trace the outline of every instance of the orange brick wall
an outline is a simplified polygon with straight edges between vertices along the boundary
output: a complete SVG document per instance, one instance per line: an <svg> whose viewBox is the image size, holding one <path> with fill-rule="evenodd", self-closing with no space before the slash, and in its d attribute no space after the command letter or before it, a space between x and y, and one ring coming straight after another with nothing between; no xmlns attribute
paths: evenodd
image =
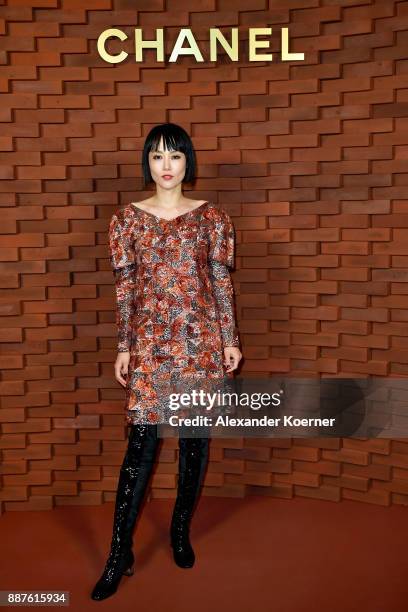
<svg viewBox="0 0 408 612"><path fill-rule="evenodd" d="M408 238L407 168L408 146L408 3L391 0L269 0L205 0L197 4L181 0L145 0L11 0L1 8L0 73L1 102L1 272L1 411L2 486L0 511L50 508L54 505L97 504L113 499L125 444L122 391L113 378L116 337L112 279L107 250L107 223L118 206L142 199L140 155L145 135L153 124L166 121L181 123L192 134L198 153L199 177L191 197L210 200L224 207L234 220L237 240L236 267L233 276L244 359L241 375L267 376L276 372L326 376L407 375ZM257 494L282 497L305 496L333 500L350 499L386 505L408 503L408 440L303 439L213 440L204 494L238 496ZM165 27L171 43L181 27L191 26L204 52L208 52L208 27L240 27L244 39L249 27L273 26L272 47L276 59L269 63L229 62L196 64L190 57L163 67L149 53L144 64L135 64L131 55L125 63L109 66L97 55L96 38L106 27L121 27L131 35L124 48L132 54L132 28L137 24L150 39L156 27ZM152 496L174 496L177 470L177 442L166 440L153 479ZM278 61L279 27L289 26L292 51L305 53L305 62Z"/></svg>

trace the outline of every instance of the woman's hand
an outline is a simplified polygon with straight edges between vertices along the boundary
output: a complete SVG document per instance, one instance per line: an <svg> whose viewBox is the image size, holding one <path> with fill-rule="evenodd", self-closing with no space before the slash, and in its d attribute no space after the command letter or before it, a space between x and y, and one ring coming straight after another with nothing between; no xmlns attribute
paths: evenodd
<svg viewBox="0 0 408 612"><path fill-rule="evenodd" d="M128 370L130 359L130 352L129 351L125 352L119 352L116 359L114 367L115 375L116 380L124 387L126 386L127 382L125 377L128 375Z"/></svg>
<svg viewBox="0 0 408 612"><path fill-rule="evenodd" d="M225 347L224 350L226 372L230 372L238 368L239 361L242 359L242 355L238 347L233 346L231 347Z"/></svg>

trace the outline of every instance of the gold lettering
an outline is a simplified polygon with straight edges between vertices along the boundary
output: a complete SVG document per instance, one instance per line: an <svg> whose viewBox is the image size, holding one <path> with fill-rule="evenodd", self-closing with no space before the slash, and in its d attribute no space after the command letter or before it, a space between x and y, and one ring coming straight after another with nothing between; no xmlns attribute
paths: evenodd
<svg viewBox="0 0 408 612"><path fill-rule="evenodd" d="M142 37L142 28L135 28L135 62L143 62L143 49L147 48L152 49L156 49L156 54L157 62L164 62L164 29L156 29L156 39L152 40L144 40Z"/></svg>
<svg viewBox="0 0 408 612"><path fill-rule="evenodd" d="M124 61L128 55L128 53L122 50L118 55L114 55L108 54L105 48L105 44L107 39L111 37L115 37L120 39L122 42L128 38L126 34L122 31L116 28L112 28L104 31L99 35L97 42L97 49L101 58L107 62L112 64L117 63Z"/></svg>
<svg viewBox="0 0 408 612"><path fill-rule="evenodd" d="M231 46L224 36L221 31L217 28L210 28L210 61L217 61L217 42L219 42L222 47L226 52L229 57L232 61L238 61L238 28L231 28Z"/></svg>
<svg viewBox="0 0 408 612"><path fill-rule="evenodd" d="M304 53L289 53L288 49L289 47L289 41L288 28L283 26L281 33L281 47L282 49L281 54L281 58L283 61L298 60L304 60Z"/></svg>
<svg viewBox="0 0 408 612"><path fill-rule="evenodd" d="M204 59L198 47L191 29L187 28L184 28L180 30L178 37L176 41L169 59L169 62L176 62L179 55L193 55L197 62L204 62ZM185 48L181 47L186 39L190 46Z"/></svg>
<svg viewBox="0 0 408 612"><path fill-rule="evenodd" d="M239 27L230 28L230 41L226 38L219 28L209 28L209 39L210 45L209 58L204 59L191 28L184 28L180 30L171 52L168 62L173 63L177 61L179 56L193 56L197 62L209 61L214 62L218 60L219 45L224 51L220 59L225 60L227 56L233 62L239 61L240 53L244 54L243 61L258 62L272 61L273 55L269 50L270 40L259 39L258 36L271 36L273 27L248 28L248 47L244 49L245 40L239 41ZM149 40L144 40L142 28L134 28L135 62L143 62L145 49L155 49L157 62L165 62L165 51L164 28L156 29L156 38ZM116 38L123 42L128 39L128 35L118 28L111 28L103 31L99 36L97 42L97 49L100 56L103 60L111 64L123 62L129 54L123 50L114 56L106 51L106 41L110 38ZM292 61L299 60L304 61L305 53L289 52L289 30L285 26L281 30L281 61ZM269 52L261 53L259 49L267 49ZM248 49L248 58L245 50Z"/></svg>
<svg viewBox="0 0 408 612"><path fill-rule="evenodd" d="M270 35L272 32L272 28L249 28L249 61L272 61L272 53L258 54L257 51L258 48L264 48L269 47L269 41L265 40L257 40L257 35Z"/></svg>

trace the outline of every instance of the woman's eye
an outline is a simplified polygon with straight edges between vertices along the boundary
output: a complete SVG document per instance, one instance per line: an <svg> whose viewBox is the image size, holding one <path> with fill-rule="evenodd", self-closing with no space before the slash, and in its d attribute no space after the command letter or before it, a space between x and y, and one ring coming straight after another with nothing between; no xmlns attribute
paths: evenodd
<svg viewBox="0 0 408 612"><path fill-rule="evenodd" d="M153 159L155 160L160 158L160 155L153 155Z"/></svg>
<svg viewBox="0 0 408 612"><path fill-rule="evenodd" d="M180 157L181 156L177 154L171 157L174 159L179 159Z"/></svg>

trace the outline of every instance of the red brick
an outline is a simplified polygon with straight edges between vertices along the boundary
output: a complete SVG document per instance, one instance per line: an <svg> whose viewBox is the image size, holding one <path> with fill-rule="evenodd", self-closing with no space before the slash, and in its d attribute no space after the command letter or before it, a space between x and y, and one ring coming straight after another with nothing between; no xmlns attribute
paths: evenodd
<svg viewBox="0 0 408 612"><path fill-rule="evenodd" d="M408 15L405 3L372 3L368 9L360 0L319 4L317 0L307 0L290 9L299 51L307 39L306 61L287 66L282 62L237 66L228 61L202 67L187 59L167 67L118 64L114 71L78 62L82 51L93 45L109 2L96 0L86 12L78 0L70 0L64 9L5 6L8 64L3 67L3 105L0 161L3 165L0 199L4 223L0 247L0 284L3 393L1 402L2 442L5 476L18 479L42 470L51 481L8 486L0 510L42 510L58 505L91 505L114 500L115 486L126 443L122 392L112 376L115 356L113 278L108 258L107 233L109 218L120 205L150 195L142 186L140 161L144 138L152 125L167 120L179 122L193 134L200 175L190 196L222 204L231 215L236 231L236 268L232 273L244 357L242 375L355 376L408 375L406 337L408 288L406 283L408 206L406 201L407 109L404 38ZM364 503L408 505L406 442L349 439L275 439L221 440L214 446L203 494L241 497L254 494L288 499L297 496L331 500L352 499ZM268 16L259 0L251 7L221 0L217 12L208 0L193 14L185 0L176 0L175 11L162 11L162 3L142 1L139 18L149 32L165 19L172 27L196 25L204 52L208 53L206 25L256 25ZM175 497L178 440L169 440L153 485L153 497ZM132 25L129 0L120 0L116 8L120 23ZM279 18L288 4L278 0L273 4Z"/></svg>

